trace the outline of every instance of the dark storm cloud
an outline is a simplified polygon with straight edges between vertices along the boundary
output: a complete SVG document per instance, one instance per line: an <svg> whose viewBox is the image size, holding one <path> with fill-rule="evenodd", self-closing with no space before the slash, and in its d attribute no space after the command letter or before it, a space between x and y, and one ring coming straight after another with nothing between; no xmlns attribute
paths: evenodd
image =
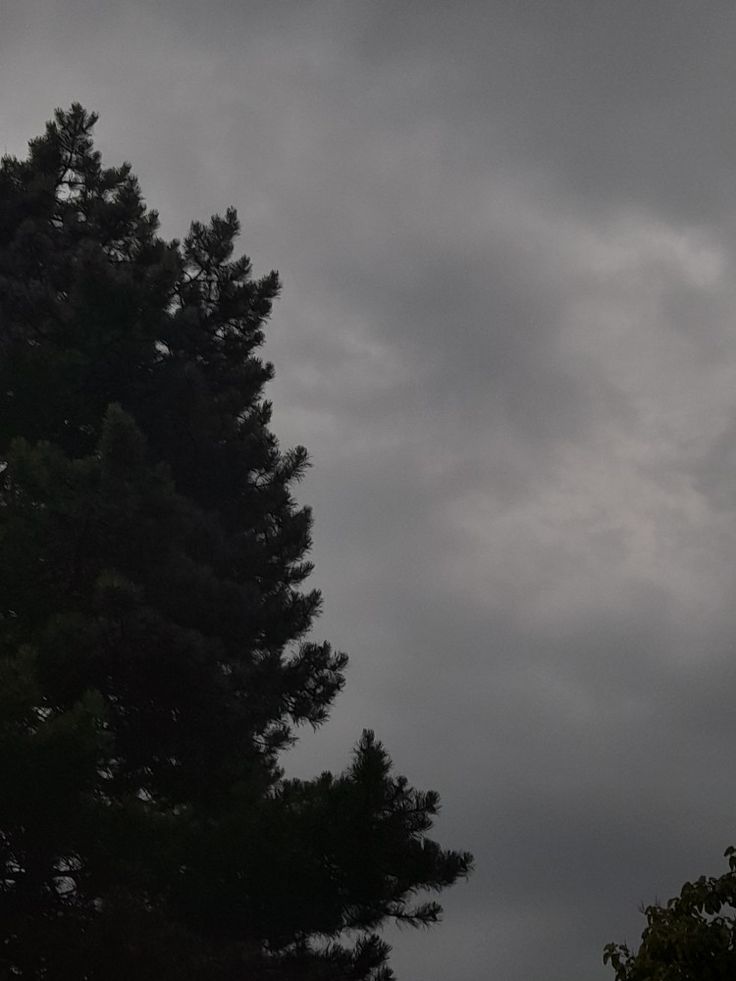
<svg viewBox="0 0 736 981"><path fill-rule="evenodd" d="M326 593L319 631L352 654L349 684L326 727L296 749L288 765L302 773L343 765L361 725L374 726L412 782L441 789L445 802L437 837L477 853L475 878L446 897L446 923L429 934L392 933L401 978L604 978L599 951L611 939L637 940L639 902L670 895L685 878L718 868L721 851L736 837L730 771L734 732L736 365L734 331L734 12L731 4L691 2L343 3L131 3L108 9L91 0L6 2L0 32L3 148L19 154L56 105L78 99L100 111L99 143L110 163L129 157L168 235L183 235L189 220L237 204L257 271L279 266L286 285L270 329L267 354L276 362L275 419L285 443L306 442L315 464L301 495L315 507L315 581Z"/></svg>

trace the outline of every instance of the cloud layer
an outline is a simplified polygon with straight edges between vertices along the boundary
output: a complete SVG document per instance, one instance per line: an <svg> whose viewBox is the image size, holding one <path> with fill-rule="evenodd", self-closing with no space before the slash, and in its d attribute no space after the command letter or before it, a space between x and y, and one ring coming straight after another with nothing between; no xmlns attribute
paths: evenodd
<svg viewBox="0 0 736 981"><path fill-rule="evenodd" d="M108 162L130 159L168 235L183 235L189 221L236 204L244 224L243 246L260 272L277 265L286 281L266 348L278 371L271 392L283 442L307 444L315 466L301 494L315 508L315 579L327 600L319 631L352 654L349 684L325 729L303 739L288 764L295 773L342 767L361 726L374 726L413 783L439 788L446 803L436 833L443 842L476 852L477 875L445 897L446 922L430 934L391 934L400 978L519 981L609 977L599 963L604 942L639 935L638 904L671 894L685 878L718 869L721 853L736 837L732 775L736 554L736 407L734 113L736 14L728 3L618 2L375 4L321 0L278 3L130 3L109 9L90 0L7 0L0 39L2 149L18 154L56 107L77 99L102 113L97 136Z"/></svg>

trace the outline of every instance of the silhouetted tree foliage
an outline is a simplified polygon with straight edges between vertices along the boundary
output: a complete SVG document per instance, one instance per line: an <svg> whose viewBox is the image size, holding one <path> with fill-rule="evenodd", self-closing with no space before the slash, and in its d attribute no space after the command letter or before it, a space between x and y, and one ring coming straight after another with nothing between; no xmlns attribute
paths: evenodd
<svg viewBox="0 0 736 981"><path fill-rule="evenodd" d="M249 259L232 255L239 226L234 209L204 225L195 221L183 243L158 238L156 212L147 210L130 167L104 168L90 136L97 117L76 105L55 115L24 161L5 157L0 171L0 977L35 979L388 979L387 947L373 931L388 919L423 925L437 920L440 906L415 900L417 892L445 888L469 871L470 855L441 849L428 835L439 798L410 788L371 733L364 732L345 774L286 781L276 761L299 723L321 724L343 683L344 655L305 639L321 597L303 585L309 573L310 513L291 494L308 463L303 447L282 451L269 427L270 405L262 396L273 369L256 355L279 283L276 273L254 280Z"/></svg>
<svg viewBox="0 0 736 981"><path fill-rule="evenodd" d="M633 952L624 944L609 944L605 949L603 962L612 964L617 981L732 981L736 976L736 848L730 847L725 853L729 863L729 871L718 877L701 876L694 882L685 882L679 895L663 905L655 904L644 909L646 924L638 952Z"/></svg>

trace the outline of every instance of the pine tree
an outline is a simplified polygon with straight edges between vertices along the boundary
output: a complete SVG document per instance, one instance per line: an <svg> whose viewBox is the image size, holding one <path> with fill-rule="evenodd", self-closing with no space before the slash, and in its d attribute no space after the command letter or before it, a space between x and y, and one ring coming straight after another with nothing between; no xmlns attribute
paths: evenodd
<svg viewBox="0 0 736 981"><path fill-rule="evenodd" d="M276 273L255 280L247 257L233 257L239 227L235 210L193 226L182 243L160 239L156 212L147 209L129 165L105 169L90 136L97 117L77 105L56 114L25 160L3 157L0 178L0 978L50 979L389 979L388 948L373 931L385 922L432 923L440 906L414 900L418 891L442 889L470 871L470 855L444 850L427 837L439 800L394 775L389 756L369 731L362 734L347 772L306 781L285 780L277 762L300 724L321 725L342 685L346 656L306 638L322 599L308 587L311 515L292 494L309 461L303 447L282 451L272 431L264 387L273 372L257 355L279 282Z"/></svg>

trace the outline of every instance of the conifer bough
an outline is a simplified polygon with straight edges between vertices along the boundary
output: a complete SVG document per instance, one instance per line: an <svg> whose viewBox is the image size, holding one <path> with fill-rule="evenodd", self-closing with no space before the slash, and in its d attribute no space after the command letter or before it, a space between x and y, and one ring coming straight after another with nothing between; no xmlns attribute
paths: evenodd
<svg viewBox="0 0 736 981"><path fill-rule="evenodd" d="M257 354L279 282L276 273L254 280L249 259L232 255L239 226L234 209L204 225L195 221L183 243L162 241L128 164L104 168L90 136L97 117L77 105L56 114L25 160L3 157L0 174L0 978L103 981L142 979L391 979L387 947L374 930L392 919L417 925L435 922L439 904L416 900L417 892L442 889L469 873L470 855L443 849L427 836L438 806L437 794L416 791L394 773L386 752L370 732L364 732L346 772L306 781L284 779L277 760L300 723L320 725L342 685L346 656L305 638L321 603L319 593L308 588L311 513L291 493L308 463L304 448L282 451L269 427L271 409L262 392L273 371Z"/></svg>

